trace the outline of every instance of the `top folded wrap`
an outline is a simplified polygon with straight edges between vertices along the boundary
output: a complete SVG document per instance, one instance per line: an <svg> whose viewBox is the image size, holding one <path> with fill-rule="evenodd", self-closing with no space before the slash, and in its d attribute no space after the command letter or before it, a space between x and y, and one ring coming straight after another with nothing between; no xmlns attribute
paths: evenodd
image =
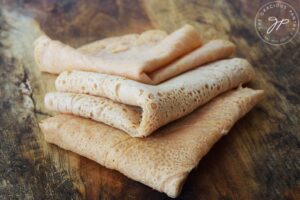
<svg viewBox="0 0 300 200"><path fill-rule="evenodd" d="M77 70L102 73L107 74L120 76L148 84L158 84L191 69L193 69L203 64L228 57L235 51L235 45L228 41L222 40L213 40L207 43L203 44L201 37L193 27L188 24L168 35L164 31L156 30L151 30L138 34L131 34L118 37L107 38L84 46L78 49L75 49L58 41L55 41L44 35L39 37L35 42L35 47L34 51L35 59L42 71L57 74L67 70Z"/></svg>

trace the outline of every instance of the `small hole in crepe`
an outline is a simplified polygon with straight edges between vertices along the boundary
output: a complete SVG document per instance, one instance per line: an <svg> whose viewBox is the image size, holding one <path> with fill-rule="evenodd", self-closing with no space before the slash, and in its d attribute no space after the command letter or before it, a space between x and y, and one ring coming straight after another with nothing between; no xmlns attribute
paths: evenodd
<svg viewBox="0 0 300 200"><path fill-rule="evenodd" d="M158 106L154 103L151 103L151 105L152 109L156 109L157 107Z"/></svg>
<svg viewBox="0 0 300 200"><path fill-rule="evenodd" d="M154 96L151 92L148 96L150 99L154 99Z"/></svg>

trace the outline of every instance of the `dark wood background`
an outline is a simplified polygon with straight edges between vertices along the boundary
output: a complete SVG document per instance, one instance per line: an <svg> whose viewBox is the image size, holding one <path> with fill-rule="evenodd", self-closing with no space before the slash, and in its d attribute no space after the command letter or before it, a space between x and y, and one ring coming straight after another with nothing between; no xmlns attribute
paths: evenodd
<svg viewBox="0 0 300 200"><path fill-rule="evenodd" d="M40 73L33 60L32 53L33 49L32 44L35 38L44 32L54 39L58 39L75 47L101 38L135 32L140 32L153 28L159 28L171 32L187 22L194 25L203 35L206 40L214 38L227 38L238 45L237 56L246 58L254 65L258 77L249 86L266 90L266 97L257 107L235 125L228 135L218 142L188 178L179 199L300 199L300 95L300 34L289 43L279 46L267 45L257 36L254 26L254 18L259 7L268 1L250 0L204 1L188 0L77 0L2 0L0 8L0 162L0 199L168 199L166 195L159 193L144 185L129 179L116 171L107 169L87 159L45 143L38 125L39 120L52 115L43 106L43 97L46 92L53 89L54 76ZM290 0L289 3L300 13L300 0Z"/></svg>

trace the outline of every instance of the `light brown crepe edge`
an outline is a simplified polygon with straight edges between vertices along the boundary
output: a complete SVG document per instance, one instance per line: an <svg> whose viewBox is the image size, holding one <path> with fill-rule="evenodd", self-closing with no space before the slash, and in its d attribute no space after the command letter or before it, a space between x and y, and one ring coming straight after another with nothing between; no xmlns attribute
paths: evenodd
<svg viewBox="0 0 300 200"><path fill-rule="evenodd" d="M158 128L168 123L186 115L218 95L224 92L237 87L242 84L251 80L254 75L254 72L251 66L246 60L234 58L232 59L218 61L198 68L180 75L159 85L153 86L146 85L138 82L114 76L85 72L76 71L63 73L58 77L55 83L57 91L62 93L51 93L45 97L45 108L63 113L70 113L81 116L95 119L120 129L126 132L133 137L145 137L149 135ZM128 112L124 114L121 109L116 108L126 106L109 101L108 99L124 104L131 99L135 99L135 104L130 104L140 108L137 113L134 108L134 112ZM127 121L130 117L130 113L136 113L141 117L139 123L133 126ZM106 108L93 103L95 101L100 102L108 106ZM70 102L68 96L76 97ZM100 98L90 96L101 96L109 99ZM132 110L134 107L130 107L126 110ZM86 102L91 102L89 107ZM119 118L124 115L124 120ZM142 110L142 115L138 114ZM122 112L115 112L118 110Z"/></svg>
<svg viewBox="0 0 300 200"><path fill-rule="evenodd" d="M216 98L206 105L184 118L173 123L167 127L159 130L157 134L145 139L131 138L123 132L99 123L73 116L64 115L60 115L44 120L40 125L45 137L46 141L89 158L109 168L117 170L129 177L145 184L159 191L164 192L171 197L177 197L188 174L197 164L202 157L207 153L212 146L222 135L226 134L236 121L249 111L262 97L263 91L259 90L253 90L244 88L229 92ZM182 145L191 148L197 148L188 151L195 152L191 154L186 154L194 159L191 164L181 163L183 168L172 175L172 170L168 172L167 178L162 181L156 182L152 180L156 173L160 174L163 168L159 170L149 168L156 159L157 151L170 156L176 154L167 154L169 150L174 150L173 145L179 152L182 140L190 143ZM173 160L170 164L177 169L181 165L172 162L177 162L177 159L163 156L164 159ZM124 152L120 146L119 141L127 141L123 144L127 148L131 146L131 150ZM214 131L210 133L208 132L203 136L199 136L197 132L204 129ZM143 161L136 161L135 158L139 156L147 159ZM203 145L201 141L194 141L197 137L204 138ZM81 141L76 141L76 134L81 136ZM147 176L147 170L152 171L151 176ZM98 142L103 137L102 146ZM107 136L111 136L111 140L107 140ZM159 144L157 148L151 149L157 144ZM146 146L148 140L150 147ZM168 144L171 149L168 150ZM118 146L113 143L117 142ZM183 155L180 159L185 158ZM139 154L131 154L135 152ZM106 154L106 158L102 157Z"/></svg>
<svg viewBox="0 0 300 200"><path fill-rule="evenodd" d="M146 73L157 69L163 67L168 63L200 46L202 43L201 37L191 25L186 25L169 35L145 52L146 51L140 51L131 56L126 59L122 58L118 59L114 56L120 52L112 52L111 55L112 55L111 59L107 59L83 53L73 48L58 41L52 40L45 35L38 37L34 43L34 57L41 70L40 71L58 74L66 70L76 70L89 71L115 75L126 77L135 80L146 83L152 83ZM145 40L153 44L152 38L146 34ZM128 51L125 47L121 52ZM120 45L115 48L120 48Z"/></svg>

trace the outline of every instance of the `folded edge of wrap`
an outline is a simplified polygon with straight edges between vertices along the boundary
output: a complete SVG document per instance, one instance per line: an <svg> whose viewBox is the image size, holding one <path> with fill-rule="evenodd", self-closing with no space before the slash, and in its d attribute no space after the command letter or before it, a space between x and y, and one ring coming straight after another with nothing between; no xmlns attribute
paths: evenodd
<svg viewBox="0 0 300 200"><path fill-rule="evenodd" d="M187 72L156 86L151 86L117 76L105 75L96 73L75 71L62 73L55 82L56 88L60 93L51 93L45 96L45 104L48 109L64 113L69 113L89 118L109 124L126 132L134 137L145 137L149 135L158 128L170 122L180 118L190 113L198 107L202 105L218 95L251 80L254 75L253 68L245 59L233 58L212 63ZM94 101L103 101L103 105L111 105L109 106L98 106L92 103L90 104L84 102L92 102ZM140 122L137 124L127 122L133 119ZM93 97L90 95L105 97L97 100L98 97ZM122 111L124 107L131 112ZM127 105L121 105L116 102L118 102ZM142 117L138 121L136 117ZM97 114L97 110L102 111ZM78 97L72 98L77 95Z"/></svg>
<svg viewBox="0 0 300 200"><path fill-rule="evenodd" d="M217 40L212 40L206 43L189 53L183 56L164 67L152 72L148 75L151 81L151 84L155 85L167 80L180 74L200 66L204 64L226 58L233 54L235 50L236 46L232 43L226 40L216 39Z"/></svg>
<svg viewBox="0 0 300 200"><path fill-rule="evenodd" d="M34 57L41 70L41 71L58 74L66 70L76 70L91 71L122 76L135 80L148 83L152 83L146 73L156 70L163 67L167 64L202 45L202 39L196 30L190 25L185 25L157 42L156 45L153 45L146 50L136 52L133 57L129 57L118 59L112 56L110 60L103 57L99 57L84 53L58 41L53 40L45 35L38 37L34 44ZM112 52L111 55L115 55L119 53L123 54L126 50L119 52ZM144 40L152 40L151 36L148 35ZM154 31L149 32L153 34L161 34Z"/></svg>
<svg viewBox="0 0 300 200"><path fill-rule="evenodd" d="M117 170L132 179L140 182L166 194L171 197L177 197L180 193L183 185L190 171L195 168L200 160L221 137L229 131L236 121L248 112L263 97L263 90L254 90L246 88L239 88L239 89L228 92L214 99L210 102L189 115L160 129L150 137L144 138L133 138L121 131L101 123L94 122L90 120L70 115L58 115L47 119L41 122L40 126L47 142L55 144L64 149L69 150L95 161L108 168Z"/></svg>

